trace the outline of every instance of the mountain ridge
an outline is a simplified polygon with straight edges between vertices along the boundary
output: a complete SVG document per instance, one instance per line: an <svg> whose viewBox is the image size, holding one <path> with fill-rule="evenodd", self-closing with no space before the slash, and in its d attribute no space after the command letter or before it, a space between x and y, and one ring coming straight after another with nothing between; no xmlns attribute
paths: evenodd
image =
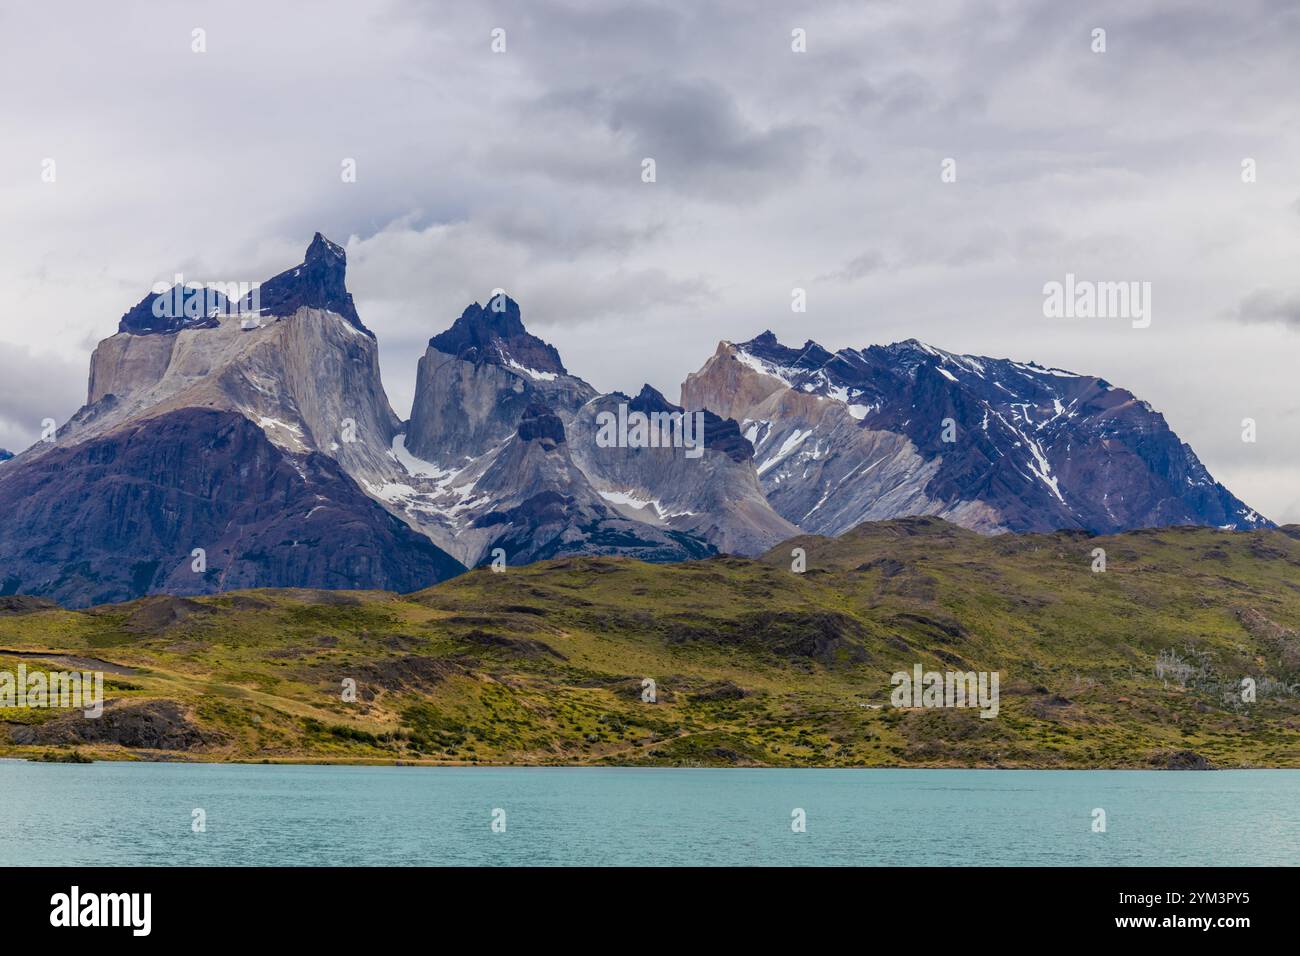
<svg viewBox="0 0 1300 956"><path fill-rule="evenodd" d="M765 490L785 517L810 530L837 533L867 519L894 516L898 508L943 516L985 532L1049 530L1054 527L1076 527L1103 532L1125 528L1190 523L1246 529L1271 525L1218 483L1150 405L1101 378L1007 359L959 355L914 340L832 353L810 340L801 348L783 347L769 330L746 343L723 342L704 368L686 377L682 399L739 421L755 446ZM817 512L832 488L844 502L856 480L856 507ZM868 478L854 473L867 457L877 471ZM1135 500L1109 501L1111 491ZM881 500L890 502L883 514L874 509Z"/></svg>
<svg viewBox="0 0 1300 956"><path fill-rule="evenodd" d="M1076 528L1102 533L1137 527L1194 524L1249 529L1271 526L1219 484L1151 406L1103 379L1011 360L950 353L915 340L832 352L809 338L801 347L787 347L769 330L742 344L723 341L701 369L686 376L678 405L647 384L634 395L600 392L565 367L557 349L526 330L519 303L502 290L470 305L430 342L419 362L410 418L396 416L383 389L375 334L362 323L346 283L346 250L316 232L298 265L278 273L232 306L219 292L175 318L155 306L167 292L151 292L92 353L85 404L46 441L0 461L0 504L14 511L35 494L43 507L26 513L22 538L0 538L0 590L50 594L75 603L135 596L109 561L98 584L77 568L67 531L118 541L106 511L60 526L66 496L112 500L113 488L139 480L120 453L139 446L150 430L188 435L196 455L216 447L231 422L194 414L198 410L237 416L253 424L290 472L301 475L312 455L328 459L323 500L355 502L359 525L379 534L371 503L415 533L397 532L391 585L398 590L413 585L407 561L425 561L430 582L503 553L511 565L553 557L609 554L676 562L721 552L752 556L803 533L838 535L867 521L930 514L986 534ZM668 425L701 424L702 448L624 435L605 443L600 423L639 417ZM39 459L82 446L118 462L90 484L70 476L63 491ZM328 563L263 562L264 578L231 578L251 585L315 587L336 579ZM145 564L176 562L178 512L163 510L140 519L171 530L148 545L163 551L139 556ZM180 494L202 481L158 448L155 456L175 470L158 481ZM146 589L184 589L166 574L128 576ZM290 547L310 508L284 526ZM199 522L217 540L226 532ZM257 473L272 482L278 466ZM37 492L36 473L52 485ZM62 572L46 558L62 554Z"/></svg>

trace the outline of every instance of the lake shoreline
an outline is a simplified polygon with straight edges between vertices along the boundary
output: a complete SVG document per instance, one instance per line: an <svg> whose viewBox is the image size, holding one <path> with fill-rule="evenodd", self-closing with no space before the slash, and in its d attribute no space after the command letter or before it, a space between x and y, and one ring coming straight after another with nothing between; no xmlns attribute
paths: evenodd
<svg viewBox="0 0 1300 956"><path fill-rule="evenodd" d="M70 753L50 756L0 752L0 759L35 764L83 765L93 763L126 764L167 764L241 766L445 768L453 769L622 769L703 770L814 770L818 771L911 770L1064 771L1195 772L1275 770L1279 771L1298 770L1300 766L1274 765L1207 766L1099 765L1071 765L1011 764L987 765L927 764L887 764L848 766L809 765L616 763L462 761L305 758L247 758L223 759L200 756L149 755L134 753L78 753L79 759L70 759Z"/></svg>

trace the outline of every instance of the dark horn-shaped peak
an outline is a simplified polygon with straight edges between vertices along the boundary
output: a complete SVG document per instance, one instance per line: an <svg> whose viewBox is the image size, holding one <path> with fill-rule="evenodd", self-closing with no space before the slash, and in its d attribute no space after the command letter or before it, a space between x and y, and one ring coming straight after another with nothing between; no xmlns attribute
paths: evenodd
<svg viewBox="0 0 1300 956"><path fill-rule="evenodd" d="M358 330L374 339L373 333L364 326L357 314L352 295L346 289L346 254L343 248L317 232L307 249L302 263L263 282L258 291L258 305L264 315L286 317L305 307L331 311L340 315Z"/></svg>
<svg viewBox="0 0 1300 956"><path fill-rule="evenodd" d="M489 298L487 307L474 303L467 307L451 328L430 339L429 345L441 352L475 363L484 362L518 370L563 375L568 374L555 348L527 331L522 322L519 304L502 291Z"/></svg>

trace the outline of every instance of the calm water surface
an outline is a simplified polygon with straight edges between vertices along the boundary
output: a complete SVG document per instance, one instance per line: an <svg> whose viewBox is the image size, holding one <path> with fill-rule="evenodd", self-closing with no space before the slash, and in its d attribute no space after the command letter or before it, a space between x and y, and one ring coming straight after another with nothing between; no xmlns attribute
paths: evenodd
<svg viewBox="0 0 1300 956"><path fill-rule="evenodd" d="M1199 772L1102 771L461 768L417 768L124 763L63 765L0 760L0 865L445 865L718 864L733 865L1293 865L1300 861L1300 770ZM1106 811L1107 833L1092 833L1093 808ZM193 809L206 810L206 833L191 832ZM807 832L791 832L793 809L806 811ZM505 833L490 830L495 808L505 810Z"/></svg>

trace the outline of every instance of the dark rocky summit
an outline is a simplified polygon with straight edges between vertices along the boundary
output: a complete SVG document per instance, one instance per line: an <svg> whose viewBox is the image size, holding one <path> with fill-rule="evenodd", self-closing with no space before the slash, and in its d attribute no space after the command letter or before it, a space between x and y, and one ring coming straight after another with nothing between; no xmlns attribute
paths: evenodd
<svg viewBox="0 0 1300 956"><path fill-rule="evenodd" d="M261 284L259 290L261 311L267 316L291 316L300 308L311 308L334 312L344 318L356 329L373 338L373 334L361 321L354 304L352 294L345 289L346 254L343 248L325 238L317 231L307 250L302 264L279 274Z"/></svg>
<svg viewBox="0 0 1300 956"><path fill-rule="evenodd" d="M191 289L176 286L163 293L151 292L123 315L119 322L118 332L139 335L172 334L185 329L213 328L220 324L214 314L227 311L230 303L220 291L208 289Z"/></svg>
<svg viewBox="0 0 1300 956"><path fill-rule="evenodd" d="M539 338L527 332L523 324L518 303L503 292L489 298L487 308L474 303L467 307L450 329L431 338L428 346L448 355L452 355L472 363L485 362L509 366L513 362L517 367L557 375L568 375L557 350Z"/></svg>

